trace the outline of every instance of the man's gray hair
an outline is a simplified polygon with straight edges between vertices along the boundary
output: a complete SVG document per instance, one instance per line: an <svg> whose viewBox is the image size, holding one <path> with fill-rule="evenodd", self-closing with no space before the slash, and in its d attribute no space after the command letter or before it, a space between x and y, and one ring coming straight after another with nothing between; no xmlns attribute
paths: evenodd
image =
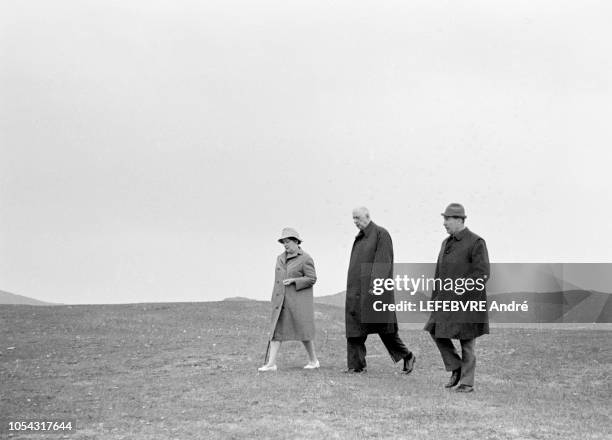
<svg viewBox="0 0 612 440"><path fill-rule="evenodd" d="M369 218L370 216L370 214L368 208L361 206L362 207L358 207L353 210L353 214L357 213L361 215L363 215Z"/></svg>

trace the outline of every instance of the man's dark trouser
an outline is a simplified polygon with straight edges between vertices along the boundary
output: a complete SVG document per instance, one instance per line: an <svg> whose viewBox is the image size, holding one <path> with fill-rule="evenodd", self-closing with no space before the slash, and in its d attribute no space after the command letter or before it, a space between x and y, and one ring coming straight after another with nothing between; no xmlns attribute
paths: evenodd
<svg viewBox="0 0 612 440"><path fill-rule="evenodd" d="M358 370L366 368L366 348L365 343L368 335L363 336L347 338L347 362L348 368ZM400 338L397 332L393 333L379 333L380 338L394 361L395 363L411 354Z"/></svg>
<svg viewBox="0 0 612 440"><path fill-rule="evenodd" d="M432 336L441 354L446 370L451 371L461 368L460 384L474 386L474 380L476 360L475 353L475 339L460 339L462 354L460 358L451 339L445 338L437 338Z"/></svg>

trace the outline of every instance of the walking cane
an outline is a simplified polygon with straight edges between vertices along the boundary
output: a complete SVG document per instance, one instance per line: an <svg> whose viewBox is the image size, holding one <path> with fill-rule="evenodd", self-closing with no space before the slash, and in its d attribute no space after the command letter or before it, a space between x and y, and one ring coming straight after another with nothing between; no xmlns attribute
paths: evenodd
<svg viewBox="0 0 612 440"><path fill-rule="evenodd" d="M270 346L270 338L269 336L267 346L264 359L264 365L267 365L269 352Z"/></svg>

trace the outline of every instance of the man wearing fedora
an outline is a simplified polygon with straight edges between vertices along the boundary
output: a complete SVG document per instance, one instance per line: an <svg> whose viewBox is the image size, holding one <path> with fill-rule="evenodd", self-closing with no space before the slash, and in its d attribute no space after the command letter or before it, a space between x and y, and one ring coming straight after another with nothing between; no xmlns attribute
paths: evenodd
<svg viewBox="0 0 612 440"><path fill-rule="evenodd" d="M408 374L413 370L416 357L406 347L399 336L395 311L373 312L373 301L381 301L386 304L394 303L394 289L386 289L382 295L372 295L373 279L380 278L393 278L393 249L391 237L387 230L371 221L368 209L363 207L353 210L353 220L359 231L354 241L350 258L347 280L345 311L345 319L347 343L347 373L366 373L366 348L365 344L368 334L377 333L385 346L394 362L403 361L403 373Z"/></svg>
<svg viewBox="0 0 612 440"><path fill-rule="evenodd" d="M443 301L486 301L486 291L485 284L491 274L486 244L483 239L469 230L465 225L466 216L464 207L458 203L451 203L442 214L444 218L444 226L449 236L443 241L436 265L435 279L441 281L432 292L432 300ZM485 306L484 310L433 311L424 329L429 331L441 354L446 370L453 373L445 387L450 389L458 385L456 392L473 392L476 360L475 353L475 338L489 333L488 314ZM460 357L451 339L459 339L461 346L461 355ZM450 286L444 282L449 279L453 281ZM471 288L457 288L469 284ZM471 278L472 283L467 282Z"/></svg>

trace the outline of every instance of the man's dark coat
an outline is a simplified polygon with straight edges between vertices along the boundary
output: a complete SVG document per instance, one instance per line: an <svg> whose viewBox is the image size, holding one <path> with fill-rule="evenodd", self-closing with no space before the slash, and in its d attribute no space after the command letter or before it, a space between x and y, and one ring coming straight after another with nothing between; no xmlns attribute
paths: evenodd
<svg viewBox="0 0 612 440"><path fill-rule="evenodd" d="M353 246L348 270L345 311L346 337L358 337L373 333L396 333L398 328L395 312L373 312L373 301L379 301L388 304L394 303L394 289L386 290L380 295L372 295L373 279L378 278L393 278L393 247L391 237L386 229L370 222L366 228L357 234Z"/></svg>
<svg viewBox="0 0 612 440"><path fill-rule="evenodd" d="M443 281L451 278L455 283L457 279L479 279L488 280L490 273L489 259L485 241L466 227L461 231L444 240L438 257L435 274L435 278ZM485 306L485 311L433 311L424 329L437 338L472 339L489 333L488 314ZM454 290L434 289L432 293L432 300L486 301L486 287L480 291L475 288L468 292L458 295Z"/></svg>

